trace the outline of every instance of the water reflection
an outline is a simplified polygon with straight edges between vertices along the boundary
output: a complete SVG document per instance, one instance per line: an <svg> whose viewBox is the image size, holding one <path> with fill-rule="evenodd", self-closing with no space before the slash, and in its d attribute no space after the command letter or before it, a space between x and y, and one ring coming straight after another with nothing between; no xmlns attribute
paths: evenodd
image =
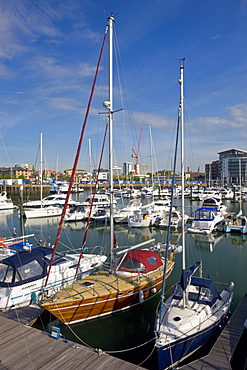
<svg viewBox="0 0 247 370"><path fill-rule="evenodd" d="M191 234L193 239L194 239L195 246L198 248L207 248L212 253L216 246L223 237L224 239L224 235L223 233L219 234L213 234L213 233L208 235L202 234Z"/></svg>

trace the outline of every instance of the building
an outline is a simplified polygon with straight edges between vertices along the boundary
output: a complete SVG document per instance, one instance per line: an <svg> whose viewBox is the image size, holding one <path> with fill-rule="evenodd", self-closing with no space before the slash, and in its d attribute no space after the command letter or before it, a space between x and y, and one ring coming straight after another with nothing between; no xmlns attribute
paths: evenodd
<svg viewBox="0 0 247 370"><path fill-rule="evenodd" d="M26 167L22 167L18 165L13 166L15 167L4 167L0 168L0 175L3 177L8 176L12 178L19 179L17 178L22 177L26 179L30 179L32 176L32 172L34 172L30 170Z"/></svg>
<svg viewBox="0 0 247 370"><path fill-rule="evenodd" d="M99 175L98 172L98 170L93 170L93 178L96 179L98 175L98 180L101 181L108 181L109 175L109 170L100 169L99 171Z"/></svg>
<svg viewBox="0 0 247 370"><path fill-rule="evenodd" d="M242 183L246 183L247 169L247 151L236 149L233 149L218 153L219 155L219 168L220 178L223 184L240 184L240 175L241 177Z"/></svg>
<svg viewBox="0 0 247 370"><path fill-rule="evenodd" d="M139 164L138 167L139 165L138 171L139 169L138 174L138 175L142 176L146 176L148 173L148 165L144 164Z"/></svg>
<svg viewBox="0 0 247 370"><path fill-rule="evenodd" d="M206 164L205 167L205 179L209 186L213 183L214 183L218 182L220 178L219 169L219 160L215 161L214 161L210 164Z"/></svg>
<svg viewBox="0 0 247 370"><path fill-rule="evenodd" d="M88 172L84 170L76 169L75 177L76 176L86 177L88 176ZM66 169L64 172L65 175L71 177L73 169Z"/></svg>
<svg viewBox="0 0 247 370"><path fill-rule="evenodd" d="M121 176L121 171L122 173L121 168L122 167L115 166L113 166L113 176L117 177Z"/></svg>
<svg viewBox="0 0 247 370"><path fill-rule="evenodd" d="M131 162L124 162L123 165L123 175L125 176L129 176L132 171L133 173L133 167L132 169L133 163Z"/></svg>
<svg viewBox="0 0 247 370"><path fill-rule="evenodd" d="M240 175L241 177L241 182L246 184L247 172L247 151L236 149L232 149L217 153L219 157L218 161L215 161L210 164L205 164L206 179L217 180L223 185L238 184L240 183Z"/></svg>

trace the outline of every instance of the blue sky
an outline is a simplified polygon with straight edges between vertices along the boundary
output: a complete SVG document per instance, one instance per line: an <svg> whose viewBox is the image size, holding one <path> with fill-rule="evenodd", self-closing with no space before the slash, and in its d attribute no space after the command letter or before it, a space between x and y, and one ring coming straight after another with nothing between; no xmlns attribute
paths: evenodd
<svg viewBox="0 0 247 370"><path fill-rule="evenodd" d="M179 98L179 58L186 58L184 70L186 111L186 166L193 170L204 169L204 165L218 158L218 152L233 148L246 150L247 92L247 3L243 0L209 0L205 1L191 0L134 0L119 1L79 0L7 0L1 0L0 8L0 166L28 163L34 164L37 160L40 131L43 133L43 148L45 167L55 169L58 162L59 171L72 167L106 24L106 18L113 12L116 16L115 29L120 54L116 76L121 75L121 88L115 77L114 109L124 108L123 113L116 113L114 126L115 150L114 164L122 167L122 161L131 161L132 148L136 149L141 126L143 126L139 157L139 163L150 163L149 135L148 124L151 128L155 157L155 169L171 168L174 134ZM106 77L106 49L84 139L79 168L89 170L88 147L88 138L91 137L92 161L97 166L104 128L104 116L100 114L102 101L107 100L105 85ZM102 166L107 166L106 159Z"/></svg>

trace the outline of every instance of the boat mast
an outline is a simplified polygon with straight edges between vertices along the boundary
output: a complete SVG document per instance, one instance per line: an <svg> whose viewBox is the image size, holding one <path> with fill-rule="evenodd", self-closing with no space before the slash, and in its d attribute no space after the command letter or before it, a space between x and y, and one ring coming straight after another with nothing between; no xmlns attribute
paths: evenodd
<svg viewBox="0 0 247 370"><path fill-rule="evenodd" d="M185 57L184 59L181 59L180 72L180 77L179 81L180 87L180 122L181 144L181 197L182 219L182 271L185 271L186 266L185 257L185 240L184 209L184 101L183 80L183 74ZM183 307L185 307L186 303L186 293L183 289Z"/></svg>
<svg viewBox="0 0 247 370"><path fill-rule="evenodd" d="M42 132L40 132L40 194L41 204L41 209L42 207L43 190L43 184L42 175L43 167L42 169L43 165L42 158L43 154L42 141Z"/></svg>
<svg viewBox="0 0 247 370"><path fill-rule="evenodd" d="M113 251L114 247L114 231L113 224L114 226L113 211L113 25L115 21L112 15L108 19L108 31L109 35L108 44L108 55L109 59L108 63L109 63L108 67L109 79L109 94L108 98L109 102L109 113L108 117L109 121L109 172L110 194L110 271L113 272L113 265L114 255Z"/></svg>

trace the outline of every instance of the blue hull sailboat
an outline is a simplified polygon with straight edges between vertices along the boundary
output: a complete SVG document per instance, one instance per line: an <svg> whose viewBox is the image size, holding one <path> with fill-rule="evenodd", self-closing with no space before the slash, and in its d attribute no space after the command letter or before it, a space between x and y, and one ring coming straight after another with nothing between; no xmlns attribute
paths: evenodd
<svg viewBox="0 0 247 370"><path fill-rule="evenodd" d="M198 262L186 270L185 257L185 234L184 227L182 227L182 271L180 281L173 288L172 294L166 301L162 293L158 316L156 322L156 347L158 359L158 370L169 369L175 367L183 360L197 350L212 338L213 335L225 319L228 313L231 303L233 295L232 289L235 284L231 283L228 289L225 289L219 294L212 280L193 276L202 264ZM180 68L180 101L178 125L181 133L181 168L182 190L182 218L184 214L184 164L183 141L183 78L184 62Z"/></svg>

